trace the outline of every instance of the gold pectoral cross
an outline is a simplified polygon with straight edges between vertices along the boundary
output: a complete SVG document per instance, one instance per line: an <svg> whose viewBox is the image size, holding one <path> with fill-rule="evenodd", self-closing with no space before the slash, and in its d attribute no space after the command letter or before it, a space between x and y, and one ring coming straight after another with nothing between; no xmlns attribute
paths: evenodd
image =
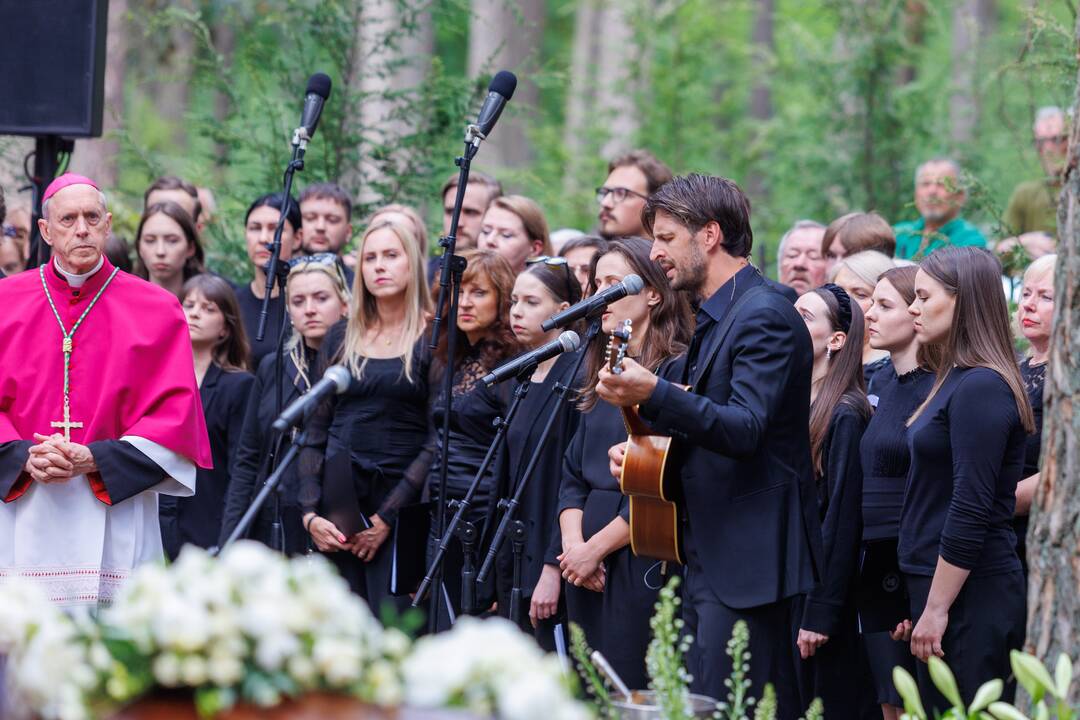
<svg viewBox="0 0 1080 720"><path fill-rule="evenodd" d="M69 443L71 439L70 434L71 429L76 428L83 428L83 422L72 422L70 418L70 408L69 404L65 403L64 410L64 421L54 421L50 423L50 426L54 428L62 428L64 433L65 439Z"/></svg>

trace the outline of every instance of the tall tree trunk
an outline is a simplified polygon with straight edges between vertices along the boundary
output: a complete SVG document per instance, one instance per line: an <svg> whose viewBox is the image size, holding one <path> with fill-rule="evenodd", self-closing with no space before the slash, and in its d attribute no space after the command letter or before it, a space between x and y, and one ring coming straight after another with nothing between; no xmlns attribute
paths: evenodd
<svg viewBox="0 0 1080 720"><path fill-rule="evenodd" d="M536 49L541 46L545 22L546 0L472 0L469 40L468 71L471 76L507 70L517 73L519 82L512 102L496 128L482 155L483 163L510 169L523 167L533 160L533 150L528 133L528 118L538 113L539 89L529 76L540 67Z"/></svg>
<svg viewBox="0 0 1080 720"><path fill-rule="evenodd" d="M754 17L751 40L752 46L752 75L754 83L751 89L750 104L750 116L755 124L752 133L752 148L756 150L746 182L748 192L755 205L765 200L766 187L763 173L756 168L765 166L765 152L760 150L763 143L764 125L773 117L773 111L770 82L770 71L775 53L774 26L775 0L757 0L754 6ZM763 242L759 247L764 250Z"/></svg>
<svg viewBox="0 0 1080 720"><path fill-rule="evenodd" d="M170 154L181 156L187 140L183 118L188 108L191 69L194 65L195 40L185 24L178 21L172 27L166 47L159 59L160 69L150 87L156 109L161 117L171 122L171 147L166 149ZM171 0L171 6L179 11L192 13L196 11L193 0Z"/></svg>
<svg viewBox="0 0 1080 720"><path fill-rule="evenodd" d="M926 23L928 11L924 0L907 0L904 7L903 16L904 39L911 48L924 44ZM914 82L917 75L917 70L914 64L906 64L901 66L898 75L898 84L902 86Z"/></svg>
<svg viewBox="0 0 1080 720"><path fill-rule="evenodd" d="M575 13L574 36L573 36L564 130L567 171L563 179L563 191L566 198L578 198L590 182L595 183L595 178L586 178L585 174L589 168L587 157L591 150L587 141L595 98L596 77L595 73L598 56L598 29L600 12L596 0L579 0Z"/></svg>
<svg viewBox="0 0 1080 720"><path fill-rule="evenodd" d="M212 38L215 50L223 59L223 70L227 72L231 66L236 43L235 19L224 15L212 26ZM229 96L223 92L217 92L214 99L214 116L219 123L224 122L229 114ZM228 168L230 149L227 144L220 143L215 146L216 170L219 176L223 174L224 170Z"/></svg>
<svg viewBox="0 0 1080 720"><path fill-rule="evenodd" d="M124 87L129 31L127 0L111 0L108 12L107 41L104 93L103 132L102 138L77 140L71 160L70 170L93 178L104 188L111 189L117 185L119 144L113 135L122 125L124 102Z"/></svg>
<svg viewBox="0 0 1080 720"><path fill-rule="evenodd" d="M951 53L952 65L952 90L950 106L951 138L954 146L967 145L975 139L980 110L979 93L977 82L981 40L990 32L995 21L995 8L993 0L961 0L954 4Z"/></svg>
<svg viewBox="0 0 1080 720"><path fill-rule="evenodd" d="M1033 502L1028 542L1029 577L1027 642L1029 649L1052 667L1062 651L1076 659L1076 638L1080 628L1080 456L1080 413L1075 405L1080 396L1080 123L1073 123L1070 135L1068 160L1058 215L1059 239L1052 340L1045 391L1041 481ZM1080 78L1078 74L1073 114L1080 113ZM1080 702L1080 686L1073 682L1070 703ZM1076 48L1080 50L1080 21L1078 17L1075 33Z"/></svg>
<svg viewBox="0 0 1080 720"><path fill-rule="evenodd" d="M606 159L633 147L640 124L637 103L637 77L633 71L640 57L635 41L632 23L633 0L605 0L597 27L599 35L599 53L597 71L597 114L608 130L607 140L601 152Z"/></svg>

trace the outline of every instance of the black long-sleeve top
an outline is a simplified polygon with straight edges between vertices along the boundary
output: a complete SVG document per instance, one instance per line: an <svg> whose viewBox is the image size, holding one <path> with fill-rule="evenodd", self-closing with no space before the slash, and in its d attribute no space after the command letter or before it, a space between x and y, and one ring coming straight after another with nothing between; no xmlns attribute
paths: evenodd
<svg viewBox="0 0 1080 720"><path fill-rule="evenodd" d="M874 376L878 400L877 407L864 432L860 450L863 478L862 505L863 541L898 537L899 521L910 464L910 453L907 438L907 421L929 393L934 383L934 375L919 367L899 377L891 365Z"/></svg>
<svg viewBox="0 0 1080 720"><path fill-rule="evenodd" d="M199 389L206 422L213 460L213 469L196 468L196 494L191 497L159 496L159 514L164 548L167 556L175 559L184 543L208 548L218 543L231 477L231 467L236 456L249 394L255 379L250 373L224 370L214 363L208 369Z"/></svg>
<svg viewBox="0 0 1080 720"><path fill-rule="evenodd" d="M558 513L571 509L585 510L591 494L598 492L607 492L612 499L604 518L597 518L592 531L598 530L619 515L629 523L629 498L622 495L618 482L610 472L608 451L613 445L626 441L627 433L619 408L598 399L593 408L582 414L577 428L564 455L561 484L559 494ZM591 533L585 532L586 541Z"/></svg>
<svg viewBox="0 0 1080 720"><path fill-rule="evenodd" d="M239 442L235 452L219 541L223 543L235 527L258 492L257 484L266 477L267 462L277 436L270 426L278 414L276 384L276 354L271 353L259 363L244 414ZM284 364L282 395L282 407L286 407L310 388L311 376L301 373L287 353L283 358ZM287 505L296 506L299 485L295 462L284 476L280 484L282 501ZM315 351L302 345L302 351L308 368L314 367ZM269 502L260 513L260 517L269 519L271 511ZM297 544L291 548L298 552L302 549Z"/></svg>
<svg viewBox="0 0 1080 720"><path fill-rule="evenodd" d="M332 396L320 404L308 423L307 439L299 459L300 503L304 512L318 512L325 475L325 460L339 454L348 455L357 497L365 514L377 513L385 522L393 522L398 509L388 498L407 472L423 479L431 461L424 451L429 435L428 415L430 355L423 338L414 345L409 377L405 375L402 358L368 359L360 377L354 377L345 393ZM320 348L316 365L321 370L340 360L346 325L342 320L329 331Z"/></svg>
<svg viewBox="0 0 1080 720"><path fill-rule="evenodd" d="M265 356L274 355L283 324L286 322L284 301L281 296L272 297L269 303L265 333L262 341L256 341L258 326L263 300L255 296L249 282L235 287L236 294L241 317L251 348L253 365L257 368Z"/></svg>
<svg viewBox="0 0 1080 720"><path fill-rule="evenodd" d="M1027 437L1025 444L1024 465L1021 479L1030 477L1040 471L1041 440L1043 420L1043 395L1046 373L1046 363L1032 366L1030 357L1020 363L1021 374L1033 412L1035 432ZM1029 514L1014 517L1013 525L1017 538L1017 550L1022 562L1026 564L1026 538L1029 522Z"/></svg>
<svg viewBox="0 0 1080 720"><path fill-rule="evenodd" d="M819 581L807 597L801 627L825 635L834 635L840 626L844 608L849 602L861 544L861 508L862 470L859 455L859 447L868 419L867 413L843 400L834 409L822 454L822 472L817 479L817 496L823 543L823 571Z"/></svg>
<svg viewBox="0 0 1080 720"><path fill-rule="evenodd" d="M538 580L544 564L558 565L557 555L561 552L561 535L557 521L557 512L563 457L577 427L580 415L573 400L575 394L571 389L569 401L561 399L555 392L555 385L573 386L572 372L577 359L577 354L564 354L559 356L543 380L532 384L507 432L504 450L500 455L498 466L499 484L508 496L515 491L531 459L551 412L559 407L551 432L525 489L515 517L525 523L526 533L522 567L522 586L527 597ZM499 565L504 571L512 572L511 543L504 542Z"/></svg>
<svg viewBox="0 0 1080 720"><path fill-rule="evenodd" d="M976 577L1021 570L1012 523L1016 486L1022 475L1026 436L1013 395L1004 379L988 368L952 368L942 386L908 430L911 461L905 498L900 519L898 553L901 570L912 575L933 576L939 556L951 564L970 571Z"/></svg>

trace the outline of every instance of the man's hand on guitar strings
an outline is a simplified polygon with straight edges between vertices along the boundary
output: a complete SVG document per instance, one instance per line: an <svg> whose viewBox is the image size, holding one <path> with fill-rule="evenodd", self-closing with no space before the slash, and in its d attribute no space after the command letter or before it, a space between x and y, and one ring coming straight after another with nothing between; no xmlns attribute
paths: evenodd
<svg viewBox="0 0 1080 720"><path fill-rule="evenodd" d="M618 407L630 407L638 405L649 399L657 386L658 377L631 358L627 357L622 360L622 372L618 374L613 373L605 367L599 371L599 379L596 389L600 398Z"/></svg>

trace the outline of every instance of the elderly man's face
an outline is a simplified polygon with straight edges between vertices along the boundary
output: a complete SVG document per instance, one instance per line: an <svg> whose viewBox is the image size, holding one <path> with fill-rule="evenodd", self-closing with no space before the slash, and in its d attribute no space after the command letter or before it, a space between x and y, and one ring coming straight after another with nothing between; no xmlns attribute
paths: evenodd
<svg viewBox="0 0 1080 720"><path fill-rule="evenodd" d="M785 244L779 267L780 282L793 288L800 296L809 291L825 283L827 260L820 254L825 228L804 228L791 232Z"/></svg>
<svg viewBox="0 0 1080 720"><path fill-rule="evenodd" d="M1041 164L1048 177L1060 177L1065 164L1068 145L1068 130L1063 116L1058 115L1049 117L1036 124L1034 131L1034 140Z"/></svg>
<svg viewBox="0 0 1080 720"><path fill-rule="evenodd" d="M80 274L92 270L103 253L111 226L111 217L101 200L101 194L91 186L79 184L66 187L55 193L48 202L47 217L39 219L39 229L43 238L51 247L62 268L71 273Z"/></svg>
<svg viewBox="0 0 1080 720"><path fill-rule="evenodd" d="M950 163L930 163L923 167L916 181L915 194L915 205L920 214L927 222L939 225L946 223L957 216L963 203L965 195L960 185L960 179Z"/></svg>

